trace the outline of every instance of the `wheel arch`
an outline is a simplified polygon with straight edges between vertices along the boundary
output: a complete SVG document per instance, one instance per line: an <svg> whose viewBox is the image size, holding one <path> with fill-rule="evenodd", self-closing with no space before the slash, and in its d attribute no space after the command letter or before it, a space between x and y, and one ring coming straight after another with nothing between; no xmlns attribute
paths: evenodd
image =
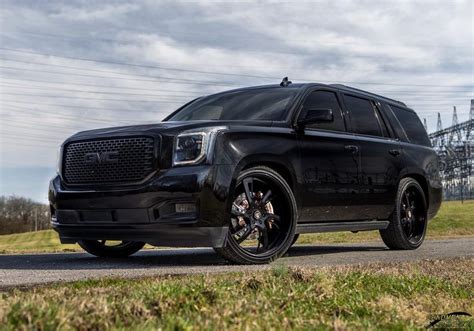
<svg viewBox="0 0 474 331"><path fill-rule="evenodd" d="M279 174L285 180L292 190L294 195L296 190L296 174L294 168L289 161L284 159L279 156L271 154L261 154L259 155L253 155L245 158L240 161L236 167L234 172L233 178L236 179L242 171L253 167L260 166L264 166L269 168L273 170Z"/></svg>

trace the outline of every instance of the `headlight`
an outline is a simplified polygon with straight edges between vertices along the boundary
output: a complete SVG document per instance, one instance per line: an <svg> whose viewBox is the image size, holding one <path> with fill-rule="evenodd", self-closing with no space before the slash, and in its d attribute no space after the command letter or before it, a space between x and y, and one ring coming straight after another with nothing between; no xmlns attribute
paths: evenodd
<svg viewBox="0 0 474 331"><path fill-rule="evenodd" d="M178 135L175 139L173 158L173 165L197 164L198 163L205 159L210 149L217 131L223 128L211 128L213 129L204 130L197 132L184 132Z"/></svg>

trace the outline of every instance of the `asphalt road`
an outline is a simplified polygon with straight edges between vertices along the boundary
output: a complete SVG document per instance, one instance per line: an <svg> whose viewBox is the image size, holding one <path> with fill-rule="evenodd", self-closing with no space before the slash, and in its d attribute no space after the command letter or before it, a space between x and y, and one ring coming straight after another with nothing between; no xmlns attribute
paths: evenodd
<svg viewBox="0 0 474 331"><path fill-rule="evenodd" d="M110 260L93 257L85 253L64 253L9 255L0 255L0 288L7 288L19 286L28 286L45 283L91 279L103 277L126 277L131 278L143 276L179 274L208 273L271 269L272 265L254 266L246 266L230 265L216 255L212 249L198 248L195 249L146 250L128 258ZM315 267L335 265L361 264L375 262L394 262L413 261L427 259L447 259L457 257L474 257L474 238L426 241L417 251L390 251L381 243L336 244L302 245L291 248L286 256L274 263L282 263L289 266L300 266Z"/></svg>

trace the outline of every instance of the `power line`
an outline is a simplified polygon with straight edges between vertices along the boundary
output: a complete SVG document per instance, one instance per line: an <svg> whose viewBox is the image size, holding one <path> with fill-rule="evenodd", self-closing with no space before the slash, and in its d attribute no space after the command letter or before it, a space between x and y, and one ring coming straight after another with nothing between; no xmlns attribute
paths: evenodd
<svg viewBox="0 0 474 331"><path fill-rule="evenodd" d="M96 84L80 83L68 82L61 82L41 80L36 80L20 78L13 78L1 77L2 80L40 83L65 86L64 85L95 87L111 89L135 90L144 91L151 91L158 92L156 91L171 92L183 92L182 88L177 90L171 89L153 88L145 88L124 87L112 86ZM474 93L474 92L464 90L430 91L390 91L387 90L383 91L376 91L373 93L380 94L393 95L400 96L401 94L408 95L412 94L416 96L418 95L427 96L439 96L439 94L466 93ZM202 92L204 93L195 92L195 96L207 95L210 93Z"/></svg>
<svg viewBox="0 0 474 331"><path fill-rule="evenodd" d="M50 130L56 132L69 133L80 130L79 128L73 128L66 126L68 125L60 126L52 126L49 124L42 123L38 121L35 121L35 125L27 125L31 123L25 122L15 121L11 119L7 119L8 123L3 125L3 127L8 128L12 127L14 128L18 128L31 130L36 131L40 131L44 132L46 130Z"/></svg>
<svg viewBox="0 0 474 331"><path fill-rule="evenodd" d="M37 105L54 106L66 108L74 108L88 110L93 110L91 109L99 110L114 111L125 112L129 112L131 113L136 112L141 110L134 109L112 108L103 107L87 106L79 106L64 104L47 103L35 102L30 102L14 100L7 100L3 99L2 102L10 102L28 104L33 105ZM151 111L149 111L153 113L155 112Z"/></svg>
<svg viewBox="0 0 474 331"><path fill-rule="evenodd" d="M30 147L39 148L45 148L50 149L52 148L51 144L41 145L43 144L27 144L21 143L17 141L15 141L14 146L17 147L25 147L32 148ZM13 138L3 137L2 139L17 139ZM0 141L3 145L3 143L0 139Z"/></svg>
<svg viewBox="0 0 474 331"><path fill-rule="evenodd" d="M152 79L143 79L123 77L104 76L96 75L92 75L72 73L59 72L44 70L25 68L20 68L4 66L0 66L0 69L14 70L21 71L37 72L42 73L63 75L70 76L97 78L115 79L122 80L140 81L145 82L156 82L161 84L165 83L180 84L188 85L186 84L195 85L222 86L236 86L236 84L226 83L218 83L196 82L189 82L185 81L173 82L164 80Z"/></svg>
<svg viewBox="0 0 474 331"><path fill-rule="evenodd" d="M160 112L151 110L132 109L114 108L110 108L90 106L79 106L64 104L49 103L35 102L30 102L14 100L5 100L5 99L1 101L4 102L9 102L34 105L55 106L59 107L68 108L74 108L86 110L102 110L111 111L126 112L131 113L140 112L156 114L160 114ZM166 112L166 114L161 113L164 115L168 114L168 112Z"/></svg>
<svg viewBox="0 0 474 331"><path fill-rule="evenodd" d="M230 73L212 72L196 70L188 69L173 68L169 68L158 66L141 65L127 64L119 62L114 62L85 59L68 57L60 56L48 55L52 57L65 58L90 62L105 63L117 65L121 65L137 67L142 68L162 70L173 71L186 72L202 74L209 74L229 76L243 77L265 79L270 78L267 76L263 76L243 74ZM8 61L27 64L45 65L65 68L79 70L84 70L96 72L111 73L119 73L115 71L102 70L83 68L54 64L33 62L17 60L2 58L0 60ZM170 77L155 77L160 79L181 80L181 79ZM182 79L186 81L201 82L200 80L188 79ZM274 77L276 79L280 79L275 77Z"/></svg>
<svg viewBox="0 0 474 331"><path fill-rule="evenodd" d="M82 83L64 82L50 81L40 80L36 80L20 78L16 78L2 77L1 80L18 80L24 82L29 82L42 83L59 85L63 86L65 85L82 86L95 87L111 89L139 90L141 91L145 90L147 91L162 92L160 91L167 92L182 92L182 89L174 90L176 89L163 89L160 87L155 88L131 87L125 87L113 86L97 84ZM201 93L196 91L195 93L198 95Z"/></svg>
<svg viewBox="0 0 474 331"><path fill-rule="evenodd" d="M32 127L40 127L38 126L54 129L62 129L64 128L74 130L80 130L86 125L92 125L96 123L84 123L87 122L94 122L90 121L84 120L84 122L78 122L76 117L73 121L72 116L70 120L75 122L73 123L60 121L59 123L50 121L51 118L46 119L41 117L39 118L32 119L31 114L27 113L23 113L21 109L13 108L9 108L12 106L8 105L5 107L9 113L10 117L4 116L3 118L4 120L2 124L5 126L11 123L15 123L23 125L32 125Z"/></svg>
<svg viewBox="0 0 474 331"><path fill-rule="evenodd" d="M28 134L32 134L37 135L38 133L38 137L43 137L48 138L50 137L49 133L54 132L55 137L56 136L70 136L79 131L77 130L64 131L56 129L52 130L48 129L37 129L29 127L21 126L16 124L12 124L12 125L7 126L2 129L2 134L6 133L7 134L11 133L14 134L22 135L26 132L28 132Z"/></svg>
<svg viewBox="0 0 474 331"><path fill-rule="evenodd" d="M180 98L191 97L195 99L196 95L185 95L155 94L148 94L132 93L101 91L79 90L74 89L54 88L54 91L76 92L83 93L101 94L124 95L138 96L153 97L182 97ZM1 84L0 86L5 87L17 88L38 90L44 90L51 91L51 88L32 86L25 85L21 85Z"/></svg>
<svg viewBox="0 0 474 331"><path fill-rule="evenodd" d="M101 122L109 124L117 124L121 123L126 124L132 123L135 121L131 119L124 119L121 121L116 119L98 118L90 117L84 118L80 118L80 116L69 116L66 114L60 114L53 112L49 112L45 110L41 109L35 109L35 110L28 108L12 105L7 104L7 107L15 108L24 111L31 112L35 115L42 114L46 114L51 115L57 118L67 119L75 121L79 120L84 121ZM16 101L6 101L11 102L17 103L34 105L36 107L39 103L35 103ZM48 104L52 106L54 104ZM73 107L75 106L70 106Z"/></svg>
<svg viewBox="0 0 474 331"><path fill-rule="evenodd" d="M99 94L126 95L141 96L164 97L161 95L133 94L122 93L118 92L111 92L91 91L81 90L67 89L55 88L53 92L59 91L84 93ZM437 98L436 97L424 98L423 99L416 97L417 105L419 101L429 101L431 102L464 99L466 98L463 96L449 96L451 97ZM16 85L0 84L0 87L14 88L19 89L27 89L40 90L51 91L51 88L37 87L33 87L22 85ZM118 101L129 101L152 102L160 102L160 100L131 100L127 99L123 100L109 99L99 98L101 99L93 98L84 98L90 100ZM46 94L45 93L44 97L60 98L82 98L84 97L58 96ZM185 103L188 99L176 99L177 103ZM414 96L402 98L406 101L412 102L408 100L413 100ZM1 94L9 94L3 92ZM172 101L172 99L168 101Z"/></svg>
<svg viewBox="0 0 474 331"><path fill-rule="evenodd" d="M22 134L20 135L15 133L11 133L3 131L1 134L2 134L2 138L13 138L21 140L23 139L26 140L34 139L43 142L48 142L60 144L61 142L65 140L65 138L61 137L56 137L59 139L53 139L43 136L30 135ZM8 133L5 136L4 133Z"/></svg>
<svg viewBox="0 0 474 331"><path fill-rule="evenodd" d="M109 64L150 69L166 70L171 71L188 72L202 74L206 74L219 75L240 77L257 78L270 78L267 76L263 76L246 74L242 74L222 72L205 71L189 69L177 68L166 67L162 66L142 64L129 63L116 61L109 61L86 58L75 57L60 55L55 55L48 53L36 52L16 49L0 47L0 50L27 54L31 54L52 57L61 58L79 61L91 62ZM271 79L281 79L281 77L271 77Z"/></svg>
<svg viewBox="0 0 474 331"><path fill-rule="evenodd" d="M20 53L31 54L53 57L69 59L81 61L93 62L127 66L147 68L164 69L165 67L131 63L111 61L100 60L85 58L74 57L50 54L51 53L43 53L17 49L0 47L1 50ZM474 85L443 85L421 84L392 83L374 82L351 81L347 81L343 83L350 84L373 85L400 86L408 86L431 87L467 87L472 88ZM187 69L173 68L169 68L165 70L173 70L175 69L180 71L204 74L217 74L247 77L276 80L282 79L280 77L251 75L230 73L201 71ZM304 78L293 78L293 80L304 81L310 82L315 80ZM325 82L332 83L341 83L338 81L333 81L325 80ZM214 86L219 84L213 83Z"/></svg>
<svg viewBox="0 0 474 331"><path fill-rule="evenodd" d="M48 63L43 63L27 61L16 60L3 58L0 58L0 60L11 62L26 64L31 65L39 65L46 66L57 67L75 70L89 71L92 72L107 73L123 75L129 76L144 77L148 77L173 81L184 81L188 82L199 83L199 84L203 82L208 83L212 83L213 85L217 85L221 83L221 82L206 81L194 79L188 79L171 77L161 76L144 75L132 73L126 73L115 71L95 69L85 68Z"/></svg>
<svg viewBox="0 0 474 331"><path fill-rule="evenodd" d="M83 129L83 123L78 123L77 118L74 118L74 122L72 126L67 123L54 123L46 122L36 119L33 122L30 115L17 112L22 110L22 108L7 105L6 108L14 112L14 118L4 117L3 126L9 126L12 122L15 126L20 125L27 128L37 129L44 128L54 130L63 130L65 129L69 131L72 130L78 131ZM71 116L71 120L73 119Z"/></svg>
<svg viewBox="0 0 474 331"><path fill-rule="evenodd" d="M185 104L185 101L181 101L175 100L177 101L167 100L144 100L122 99L114 99L98 98L84 97L68 96L48 95L36 94L18 93L2 92L2 95L19 96L40 97L53 98L68 99L91 100L105 101L122 102L134 102L157 103L180 104ZM141 109L136 111L142 111Z"/></svg>

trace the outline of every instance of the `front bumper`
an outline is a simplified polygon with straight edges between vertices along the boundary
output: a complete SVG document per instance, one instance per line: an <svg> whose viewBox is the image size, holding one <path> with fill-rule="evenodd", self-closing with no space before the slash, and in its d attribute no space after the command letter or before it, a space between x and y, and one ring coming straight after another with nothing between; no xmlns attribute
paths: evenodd
<svg viewBox="0 0 474 331"><path fill-rule="evenodd" d="M53 228L58 232L62 243L72 243L82 240L109 240L140 241L155 245L181 246L185 247L202 246L223 247L229 218L228 194L232 186L232 167L227 165L217 166L198 166L174 168L160 171L144 185L129 187L113 187L89 189L76 187L72 188L65 186L58 175L50 181L49 194ZM183 210L175 205L186 206Z"/></svg>

